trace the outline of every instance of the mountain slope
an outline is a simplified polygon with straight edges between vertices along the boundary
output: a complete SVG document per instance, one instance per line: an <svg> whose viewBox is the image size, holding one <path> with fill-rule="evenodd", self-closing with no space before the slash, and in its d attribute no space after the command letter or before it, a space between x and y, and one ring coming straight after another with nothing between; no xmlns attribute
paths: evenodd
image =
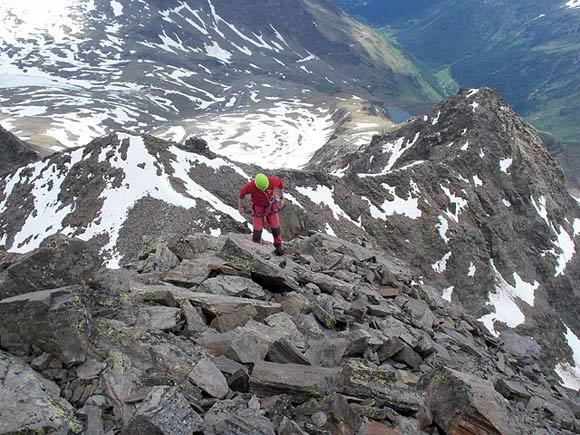
<svg viewBox="0 0 580 435"><path fill-rule="evenodd" d="M324 163L332 172L275 170L285 180L288 205L281 215L285 239L320 231L362 244L378 247L412 264L442 297L459 304L481 321L493 335L500 336L512 329L532 337L544 348L542 369L550 372L556 365L569 386L580 382L580 372L570 353L565 336L580 336L580 325L575 307L580 301L577 283L580 278L576 242L580 233L580 207L566 190L562 173L533 128L521 120L496 92L484 88L463 91L439 105L423 117L416 118L361 147L356 153ZM239 188L261 167L232 163L212 153L201 140L178 146L155 138L119 133L97 140L88 146L57 155L18 170L0 184L0 238L9 251L26 252L38 246L45 236L60 232L96 242L112 266L134 262L143 248L158 240L186 234L192 229L216 235L224 231L249 232L247 220L234 209Z"/></svg>
<svg viewBox="0 0 580 435"><path fill-rule="evenodd" d="M454 93L458 87L489 86L499 91L514 108L537 128L550 133L563 142L559 159L574 183L577 164L570 165L570 160L578 161L576 148L580 139L578 127L580 120L580 95L578 53L580 45L580 8L577 3L565 0L543 1L536 0L496 1L469 0L465 1L442 0L435 2L414 2L404 17L392 12L390 8L403 7L394 2L388 6L379 1L339 1L350 12L378 26L389 25L403 49L424 66L423 70L435 76L444 93Z"/></svg>
<svg viewBox="0 0 580 435"><path fill-rule="evenodd" d="M15 136L0 126L0 154L2 158L0 161L0 175L10 172L29 163L39 159L40 155L31 146L20 140Z"/></svg>
<svg viewBox="0 0 580 435"><path fill-rule="evenodd" d="M408 110L423 108L437 97L437 93L424 82L410 61L393 49L370 29L353 20L327 1L299 0L234 2L203 0L173 0L165 2L132 2L125 4L107 0L63 0L41 6L44 18L36 22L26 10L37 6L27 0L2 4L0 99L4 107L0 119L9 129L18 130L31 141L55 147L82 145L110 129L129 128L142 132L154 131L164 137L180 141L209 125L213 130L209 146L224 153L229 138L258 153L274 139L284 146L318 149L324 145L335 129L336 95L348 101L358 95L373 105L387 103ZM225 126L216 115L227 114L231 121ZM312 131L311 139L299 136L304 129ZM266 124L272 129L268 133L259 129ZM373 126L376 133L384 118Z"/></svg>

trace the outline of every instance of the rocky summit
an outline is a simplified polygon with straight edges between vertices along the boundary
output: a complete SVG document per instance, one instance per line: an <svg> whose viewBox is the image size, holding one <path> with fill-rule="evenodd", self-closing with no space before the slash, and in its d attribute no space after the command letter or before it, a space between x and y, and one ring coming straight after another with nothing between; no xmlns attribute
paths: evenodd
<svg viewBox="0 0 580 435"><path fill-rule="evenodd" d="M559 386L539 368L539 354L533 347L526 350L522 339L500 340L490 335L477 320L443 298L432 286L420 283L420 277L411 266L382 252L319 233L293 239L284 258L273 256L269 247L252 243L246 236L231 233L216 237L195 233L143 252L138 261L118 270L103 268L90 243L56 236L28 255L3 254L0 311L0 433L109 434L479 434L574 434L580 430L580 398L577 392ZM47 257L56 264L66 261L76 264L76 274L56 270ZM27 270L37 270L40 274L27 276L28 287L7 285L24 278Z"/></svg>

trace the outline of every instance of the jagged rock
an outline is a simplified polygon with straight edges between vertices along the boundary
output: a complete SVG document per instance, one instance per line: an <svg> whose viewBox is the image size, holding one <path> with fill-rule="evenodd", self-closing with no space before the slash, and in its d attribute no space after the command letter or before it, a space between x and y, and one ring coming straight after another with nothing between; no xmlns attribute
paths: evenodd
<svg viewBox="0 0 580 435"><path fill-rule="evenodd" d="M264 435L275 435L274 428L272 422L255 410L244 408L231 404L226 401L215 405L208 411L204 420L203 431L204 435L236 435L241 434Z"/></svg>
<svg viewBox="0 0 580 435"><path fill-rule="evenodd" d="M239 308L232 312L221 315L217 317L211 322L210 326L220 332L226 332L235 329L236 327L243 326L249 321L253 319L257 316L257 312L256 308L250 305L246 305Z"/></svg>
<svg viewBox="0 0 580 435"><path fill-rule="evenodd" d="M409 299L407 303L404 306L405 311L407 311L411 316L412 321L415 326L424 329L431 329L434 320L434 316L432 312L427 303L419 300L413 299Z"/></svg>
<svg viewBox="0 0 580 435"><path fill-rule="evenodd" d="M404 349L406 345L399 337L393 337L388 339L384 342L378 350L377 354L381 362L382 362L393 357Z"/></svg>
<svg viewBox="0 0 580 435"><path fill-rule="evenodd" d="M181 260L191 260L197 257L198 255L208 251L217 251L223 246L223 242L209 235L200 233L196 233L188 235L184 238L180 238L169 243L168 248Z"/></svg>
<svg viewBox="0 0 580 435"><path fill-rule="evenodd" d="M69 433L80 434L82 427L76 417L72 406L65 400L61 398L58 386L35 372L22 361L0 350L0 433L5 434Z"/></svg>
<svg viewBox="0 0 580 435"><path fill-rule="evenodd" d="M508 402L494 390L493 385L477 377L446 368L438 368L429 373L421 383L427 394L427 404L432 412L435 423L447 433L465 434L478 433L505 435L519 433L513 424L513 420L507 412Z"/></svg>
<svg viewBox="0 0 580 435"><path fill-rule="evenodd" d="M418 395L410 391L400 389L395 387L395 374L384 370L373 370L360 363L348 363L342 372L339 391L343 395L370 398L374 399L382 406L386 405L398 411L406 413L413 412L417 412L420 408L422 401Z"/></svg>
<svg viewBox="0 0 580 435"><path fill-rule="evenodd" d="M306 357L313 366L322 367L335 367L339 366L348 345L346 340L338 338L334 339L328 338L317 340L310 340L308 343L308 349L306 353Z"/></svg>
<svg viewBox="0 0 580 435"><path fill-rule="evenodd" d="M262 300L266 298L266 294L262 287L250 279L240 276L220 275L214 278L210 278L204 281L198 286L197 291L206 293L217 294L255 299L260 299Z"/></svg>
<svg viewBox="0 0 580 435"><path fill-rule="evenodd" d="M301 291L297 282L287 273L282 268L262 258L255 250L259 248L249 240L235 240L231 237L226 240L221 254L228 264L248 276L254 281L264 288L274 292L280 292Z"/></svg>
<svg viewBox="0 0 580 435"><path fill-rule="evenodd" d="M333 435L346 435L357 434L362 423L362 419L360 417L351 407L344 396L336 395L332 402L329 414L329 421L331 430Z"/></svg>
<svg viewBox="0 0 580 435"><path fill-rule="evenodd" d="M225 355L243 364L252 363L257 363L263 361L271 348L272 342L268 338L263 335L251 330L245 330L241 327L238 333L230 343Z"/></svg>
<svg viewBox="0 0 580 435"><path fill-rule="evenodd" d="M296 423L284 416L280 424L278 430L279 435L307 435L307 433L302 430Z"/></svg>
<svg viewBox="0 0 580 435"><path fill-rule="evenodd" d="M358 435L403 435L398 430L375 421L370 421L363 425Z"/></svg>
<svg viewBox="0 0 580 435"><path fill-rule="evenodd" d="M177 326L181 312L181 309L177 308L158 306L153 306L149 307L140 307L138 313L137 312L136 326L144 328L151 331L162 331L175 330Z"/></svg>
<svg viewBox="0 0 580 435"><path fill-rule="evenodd" d="M76 373L78 378L84 380L89 380L97 378L100 374L105 368L105 364L100 362L92 359L86 361L82 364L76 368Z"/></svg>
<svg viewBox="0 0 580 435"><path fill-rule="evenodd" d="M132 415L135 407L131 402L131 398L136 394L139 387L138 380L140 373L131 365L131 361L127 356L120 353L114 353L107 361L107 367L103 373L102 380L106 396L110 399L115 411L115 415L122 419L124 422L128 422Z"/></svg>
<svg viewBox="0 0 580 435"><path fill-rule="evenodd" d="M230 388L235 391L246 392L249 390L249 375L247 367L222 355L213 361L217 368L227 377L227 381Z"/></svg>
<svg viewBox="0 0 580 435"><path fill-rule="evenodd" d="M142 403L136 410L133 418L123 432L127 435L190 435L199 430L202 424L202 419L191 407L186 399L175 387L163 386L154 387Z"/></svg>
<svg viewBox="0 0 580 435"><path fill-rule="evenodd" d="M308 358L301 353L291 341L283 337L282 339L274 343L274 344L267 355L267 359L272 362L286 364L290 363L295 364L310 365L311 363Z"/></svg>
<svg viewBox="0 0 580 435"><path fill-rule="evenodd" d="M527 391L524 385L516 381L507 380L500 378L495 384L495 388L501 395L507 399L516 399L527 400L531 398L531 394Z"/></svg>
<svg viewBox="0 0 580 435"><path fill-rule="evenodd" d="M184 300L181 304L182 313L186 320L186 330L195 333L200 333L205 332L208 328L204 317L199 308L194 308L188 300Z"/></svg>
<svg viewBox="0 0 580 435"><path fill-rule="evenodd" d="M228 385L226 379L216 365L209 360L204 358L198 362L188 376L189 380L199 387L211 396L219 399L223 399L229 391Z"/></svg>
<svg viewBox="0 0 580 435"><path fill-rule="evenodd" d="M177 267L180 262L179 258L170 250L166 244L160 244L155 247L154 251L150 252L142 263L139 268L139 273L165 272L169 271Z"/></svg>
<svg viewBox="0 0 580 435"><path fill-rule="evenodd" d="M316 317L326 328L331 330L335 328L337 322L332 312L327 311L321 306L317 303L315 303L312 308L312 312Z"/></svg>
<svg viewBox="0 0 580 435"><path fill-rule="evenodd" d="M413 369L418 369L422 362L423 361L420 355L413 350L408 345L404 344L402 350L396 354L393 358L394 360L405 364Z"/></svg>
<svg viewBox="0 0 580 435"><path fill-rule="evenodd" d="M164 278L164 281L181 287L189 288L198 286L209 277L212 270L211 263L213 261L220 261L215 257L207 257L205 258L198 258L191 260L184 260L176 267L167 273Z"/></svg>
<svg viewBox="0 0 580 435"><path fill-rule="evenodd" d="M336 291L342 295L346 299L350 299L353 293L354 285L324 274L322 273L314 273L303 267L296 267L295 271L297 275L297 279L301 284L312 283L318 287L325 293L332 294Z"/></svg>
<svg viewBox="0 0 580 435"><path fill-rule="evenodd" d="M11 333L17 335L22 342L33 344L59 358L66 363L77 363L85 361L85 351L84 344L86 340L85 335L91 319L91 315L87 307L87 300L86 290L78 286L71 286L58 289L38 291L33 293L23 294L0 301L0 335Z"/></svg>
<svg viewBox="0 0 580 435"><path fill-rule="evenodd" d="M0 163L0 177L5 174L18 168L40 159L40 155L28 144L17 138L17 137L0 126L0 153L3 157Z"/></svg>
<svg viewBox="0 0 580 435"><path fill-rule="evenodd" d="M252 306L258 311L257 319L262 320L271 315L282 311L282 306L274 302L269 302L253 299L243 298L214 294L194 292L170 285L152 286L154 285L144 285L133 281L131 284L131 292L135 298L143 300L154 300L159 293L165 294L166 292L170 292L174 299L180 304L187 299L194 307L200 307L204 312L209 313L215 316L231 313L244 306Z"/></svg>
<svg viewBox="0 0 580 435"><path fill-rule="evenodd" d="M5 271L5 278L0 284L0 299L41 290L52 289L73 285L88 283L102 264L102 260L92 245L78 239L71 239L61 235L56 235L44 241L39 248L17 258Z"/></svg>
<svg viewBox="0 0 580 435"><path fill-rule="evenodd" d="M505 331L501 333L502 347L504 351L513 357L523 362L532 363L540 358L541 354L541 348L533 338L519 335L511 331Z"/></svg>
<svg viewBox="0 0 580 435"><path fill-rule="evenodd" d="M366 350L371 336L366 330L362 329L356 329L351 331L343 337L348 341L348 345L344 356L356 356L362 354Z"/></svg>
<svg viewBox="0 0 580 435"><path fill-rule="evenodd" d="M268 317L263 321L269 326L282 332L294 343L298 346L303 347L305 343L305 339L302 333L297 328L295 323L290 316L285 312L281 312Z"/></svg>
<svg viewBox="0 0 580 435"><path fill-rule="evenodd" d="M52 357L50 354L45 352L32 360L30 364L32 368L33 368L38 371L42 371L48 368Z"/></svg>
<svg viewBox="0 0 580 435"><path fill-rule="evenodd" d="M283 364L261 361L256 363L250 379L250 385L251 391L261 396L267 396L277 394L290 394L299 397L307 398L311 396L322 397L326 396L334 391L338 382L342 370L338 368L311 367L303 365L293 364Z"/></svg>
<svg viewBox="0 0 580 435"><path fill-rule="evenodd" d="M87 414L86 435L105 435L105 433L102 418L102 410L99 406L89 405L87 408Z"/></svg>

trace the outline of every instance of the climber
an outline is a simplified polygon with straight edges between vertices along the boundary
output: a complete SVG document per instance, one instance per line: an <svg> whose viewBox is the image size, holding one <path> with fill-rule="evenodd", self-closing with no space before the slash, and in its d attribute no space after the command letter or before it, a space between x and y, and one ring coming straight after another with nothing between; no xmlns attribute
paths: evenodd
<svg viewBox="0 0 580 435"><path fill-rule="evenodd" d="M253 232L252 241L261 244L265 218L270 227L274 240L275 251L276 255L283 255L284 251L282 240L279 215L279 210L284 207L284 185L282 179L260 173L253 180L246 184L240 191L238 203L238 211L243 216L244 214L243 201L246 195L251 194L253 225ZM275 195L275 189L279 190L280 199L278 200Z"/></svg>

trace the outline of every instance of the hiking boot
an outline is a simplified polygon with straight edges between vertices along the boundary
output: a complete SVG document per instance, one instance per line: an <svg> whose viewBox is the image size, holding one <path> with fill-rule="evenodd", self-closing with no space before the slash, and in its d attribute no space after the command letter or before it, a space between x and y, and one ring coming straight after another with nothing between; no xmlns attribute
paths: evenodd
<svg viewBox="0 0 580 435"><path fill-rule="evenodd" d="M274 252L277 256L281 256L284 255L284 250L285 252L283 245L277 245Z"/></svg>

